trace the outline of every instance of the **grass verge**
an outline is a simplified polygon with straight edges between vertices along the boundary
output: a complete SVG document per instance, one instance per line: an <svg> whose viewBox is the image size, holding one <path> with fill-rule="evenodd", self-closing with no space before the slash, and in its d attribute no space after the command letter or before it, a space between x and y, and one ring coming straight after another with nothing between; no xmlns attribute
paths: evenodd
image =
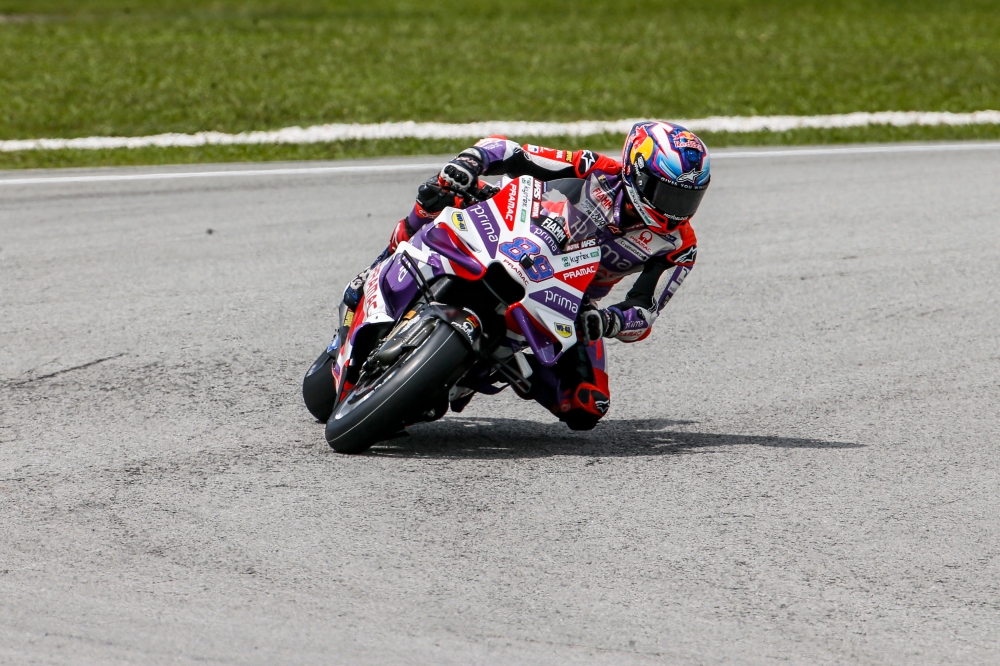
<svg viewBox="0 0 1000 666"><path fill-rule="evenodd" d="M303 145L211 146L192 148L157 148L94 150L59 150L0 153L0 169L83 167L307 160L327 160L395 155L441 155L454 154L471 144L472 140L408 140L351 141ZM962 127L873 127L853 129L797 130L786 132L726 133L701 133L710 148L730 146L834 144L904 141L953 140L1000 140L1000 125ZM588 137L551 137L536 139L529 137L511 137L521 141L571 149L587 148L615 155L620 151L624 136L606 134Z"/></svg>
<svg viewBox="0 0 1000 666"><path fill-rule="evenodd" d="M207 130L234 132L333 122L616 119L624 117L701 117L709 115L810 114L889 110L973 111L1000 107L1000 16L996 0L719 0L695 3L678 0L625 0L581 3L568 0L506 0L501 3L403 0L127 0L0 0L0 139L105 135L140 135Z"/></svg>

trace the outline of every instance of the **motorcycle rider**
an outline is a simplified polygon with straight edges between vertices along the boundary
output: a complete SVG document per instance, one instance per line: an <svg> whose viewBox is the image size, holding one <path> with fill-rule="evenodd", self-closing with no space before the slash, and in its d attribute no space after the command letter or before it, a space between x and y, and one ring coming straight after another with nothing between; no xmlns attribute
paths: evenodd
<svg viewBox="0 0 1000 666"><path fill-rule="evenodd" d="M690 223L710 182L710 159L704 143L690 131L671 123L651 121L634 124L626 139L621 161L586 150L568 151L515 143L501 136L486 137L448 162L437 176L420 186L413 209L394 229L388 246L372 267L448 206L462 207L462 193L479 184L481 175L531 176L543 181L575 177L587 181L586 190L596 194L594 202L601 218L596 236L603 252L599 268L587 290L576 321L581 343L570 348L553 368L544 368L535 363L531 393L522 397L533 398L574 429L592 429L611 405L602 339L606 337L632 343L648 336L656 319L694 265L697 253L696 238ZM597 304L622 277L640 273L624 300L604 308ZM370 269L366 269L349 284L344 295L345 305L353 311L361 299L361 291ZM451 404L454 411L461 411L472 395Z"/></svg>

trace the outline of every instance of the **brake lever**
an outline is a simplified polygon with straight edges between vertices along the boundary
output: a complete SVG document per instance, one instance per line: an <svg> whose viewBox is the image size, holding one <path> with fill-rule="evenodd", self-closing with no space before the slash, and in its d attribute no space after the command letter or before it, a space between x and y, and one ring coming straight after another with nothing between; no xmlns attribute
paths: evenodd
<svg viewBox="0 0 1000 666"><path fill-rule="evenodd" d="M484 201L496 195L500 190L500 188L495 187L487 183L476 189L475 196L479 201Z"/></svg>
<svg viewBox="0 0 1000 666"><path fill-rule="evenodd" d="M496 195L501 190L488 184L484 185L473 190L458 190L443 186L439 186L442 192L461 198L466 206L484 201Z"/></svg>

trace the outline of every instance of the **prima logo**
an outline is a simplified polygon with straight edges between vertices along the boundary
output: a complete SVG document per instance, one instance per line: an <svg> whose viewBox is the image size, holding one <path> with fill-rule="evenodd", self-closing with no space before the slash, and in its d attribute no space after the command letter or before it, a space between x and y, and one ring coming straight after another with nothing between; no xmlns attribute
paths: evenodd
<svg viewBox="0 0 1000 666"><path fill-rule="evenodd" d="M491 219L487 214L484 206L482 204L466 209L466 213L472 216L472 221L478 225L482 232L489 241L496 244L499 240L499 237Z"/></svg>
<svg viewBox="0 0 1000 666"><path fill-rule="evenodd" d="M575 315L578 311L579 305L574 300L563 294L550 289L543 291L544 299L544 304L555 309L572 312Z"/></svg>

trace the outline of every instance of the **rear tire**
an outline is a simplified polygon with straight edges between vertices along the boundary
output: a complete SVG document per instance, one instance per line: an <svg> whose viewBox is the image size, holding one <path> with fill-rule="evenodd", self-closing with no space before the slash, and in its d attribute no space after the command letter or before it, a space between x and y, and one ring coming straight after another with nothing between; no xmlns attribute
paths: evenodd
<svg viewBox="0 0 1000 666"><path fill-rule="evenodd" d="M304 376L302 391L305 404L310 413L318 420L325 423L333 412L337 395L336 383L332 373L335 359L325 350L316 360Z"/></svg>
<svg viewBox="0 0 1000 666"><path fill-rule="evenodd" d="M359 453L381 440L391 437L407 424L421 419L422 413L435 406L441 393L448 390L448 382L457 380L467 367L466 363L473 354L459 332L445 321L435 320L435 328L428 338L417 348L399 360L371 383L362 386L363 380L340 402L327 422L325 434L328 442L333 449L341 453Z"/></svg>

